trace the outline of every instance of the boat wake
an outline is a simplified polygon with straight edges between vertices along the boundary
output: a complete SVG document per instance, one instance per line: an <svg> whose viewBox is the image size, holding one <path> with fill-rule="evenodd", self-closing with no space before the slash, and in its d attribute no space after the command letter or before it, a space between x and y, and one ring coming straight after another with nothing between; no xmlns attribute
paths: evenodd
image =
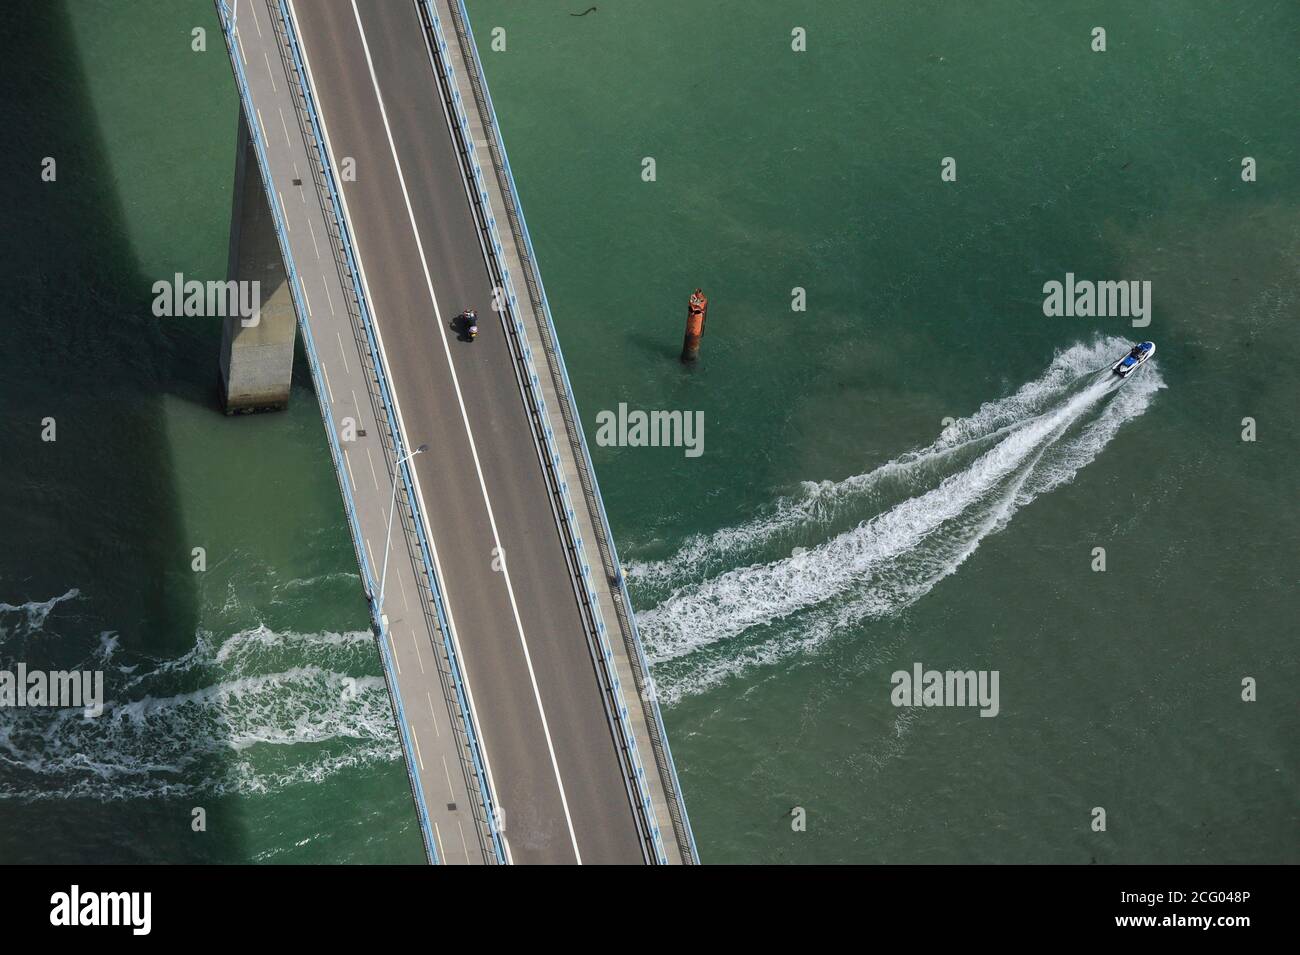
<svg viewBox="0 0 1300 955"><path fill-rule="evenodd" d="M669 704L705 691L754 668L787 660L867 621L897 614L959 568L987 536L1002 529L1023 506L1071 479L1100 453L1125 423L1142 414L1163 383L1154 365L1125 383L1110 373L1110 365L1129 343L1112 336L1089 344L1077 344L1057 354L1042 377L948 425L931 446L904 454L871 471L836 482L807 483L749 523L691 538L669 560L628 564L628 576L639 601L656 603L637 617L662 700Z"/></svg>
<svg viewBox="0 0 1300 955"><path fill-rule="evenodd" d="M74 669L104 671L106 698L103 714L87 719L80 709L0 708L0 799L35 800L78 798L115 799L268 793L298 784L319 782L347 768L394 762L401 756L384 679L375 674L379 659L369 631L312 633L278 632L259 626L222 637L200 630L191 649L177 658L155 659L123 653L115 633L101 633L98 644ZM0 614L43 621L45 603L16 607L0 605ZM0 661L12 669L12 649L0 641Z"/></svg>

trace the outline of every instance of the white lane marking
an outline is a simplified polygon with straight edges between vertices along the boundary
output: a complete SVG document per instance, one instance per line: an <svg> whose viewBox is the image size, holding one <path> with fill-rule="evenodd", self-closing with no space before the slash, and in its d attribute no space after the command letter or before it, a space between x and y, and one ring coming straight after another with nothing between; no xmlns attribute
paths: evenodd
<svg viewBox="0 0 1300 955"><path fill-rule="evenodd" d="M295 177L301 184L302 178L295 161L293 165ZM300 199L305 205L305 189L300 188ZM314 237L314 231L313 233L313 239ZM319 258L319 253L317 253L317 254ZM309 223L310 225L310 218Z"/></svg>
<svg viewBox="0 0 1300 955"><path fill-rule="evenodd" d="M260 112L260 107L254 106L258 121L258 130L264 137L265 133L265 125Z"/></svg>
<svg viewBox="0 0 1300 955"><path fill-rule="evenodd" d="M410 632L417 659L420 666L421 673L425 673L425 668L422 661L422 656L420 652L418 641L414 630L411 630Z"/></svg>
<svg viewBox="0 0 1300 955"><path fill-rule="evenodd" d="M237 0L236 1L236 8L232 18L232 26L235 37L237 47L244 64L245 68L247 68L248 63L240 35L237 25Z"/></svg>
<svg viewBox="0 0 1300 955"><path fill-rule="evenodd" d="M461 682L464 688L470 716L477 730L481 757L489 791L494 794L499 792L494 777L483 725L478 716L470 671L462 649L449 596L444 594L444 609L450 628L451 643L460 662ZM324 141L324 147L332 166L337 169L336 155L333 149L323 105L318 99L317 113ZM436 573L440 579L444 579L439 553L427 516L422 514L427 539ZM319 87L316 85L304 33L298 28L299 45L309 84L319 96ZM363 289L368 300L370 292L363 259L358 243L353 239L353 248ZM404 447L411 447L400 406L395 403L394 409L399 433ZM387 360L380 329L376 325L375 332L380 361L387 375ZM512 850L508 838L501 832L500 837L507 864L513 864ZM339 195L345 219L351 221L346 192L340 188ZM418 473L412 468L417 497L424 499ZM287 0L290 16L298 26L294 0Z"/></svg>
<svg viewBox="0 0 1300 955"><path fill-rule="evenodd" d="M426 691L426 697L433 720L434 728L436 737L440 737L440 732L436 709L432 703L431 692Z"/></svg>
<svg viewBox="0 0 1300 955"><path fill-rule="evenodd" d="M409 612L409 604L407 601L402 574L398 576L399 587L401 591L404 609Z"/></svg>
<svg viewBox="0 0 1300 955"><path fill-rule="evenodd" d="M441 759L448 788L449 801L455 802L455 793L445 755L442 755Z"/></svg>
<svg viewBox="0 0 1300 955"><path fill-rule="evenodd" d="M277 196L280 202L282 215L286 230L291 232L291 227L288 220L287 212L287 208L283 202L282 194L277 188Z"/></svg>
<svg viewBox="0 0 1300 955"><path fill-rule="evenodd" d="M400 662L395 643L393 639L391 629L388 633L390 644L391 655L397 670L398 675L400 678L401 672Z"/></svg>
<svg viewBox="0 0 1300 955"><path fill-rule="evenodd" d="M302 291L308 314L308 318L312 318L312 311L308 294L306 289L306 285L302 281L300 276L299 282L301 291Z"/></svg>
<svg viewBox="0 0 1300 955"><path fill-rule="evenodd" d="M350 485L352 488L356 488L357 486L352 470L347 449L346 448L342 451L348 473Z"/></svg>
<svg viewBox="0 0 1300 955"><path fill-rule="evenodd" d="M282 124L282 128L286 139L286 143L289 148L292 149L292 143L282 109L277 106L277 110L280 116ZM297 172L295 163L295 178Z"/></svg>
<svg viewBox="0 0 1300 955"><path fill-rule="evenodd" d="M372 475L372 479L376 491L380 490L377 478L377 473L374 466L370 449L367 445L366 451L369 464Z"/></svg>
<svg viewBox="0 0 1300 955"><path fill-rule="evenodd" d="M503 551L475 442L457 377L421 238L375 72L373 61L356 1L352 0L352 8L380 112L412 231L419 254L428 292L433 305L450 373L470 447L495 544L499 553ZM581 858L567 797L528 645L508 569L508 563L502 562L502 572L533 691L576 860L581 865Z"/></svg>
<svg viewBox="0 0 1300 955"><path fill-rule="evenodd" d="M272 88L273 93L278 92L277 90L268 55L264 49L263 53L265 62Z"/></svg>
<svg viewBox="0 0 1300 955"><path fill-rule="evenodd" d="M322 280L325 290L329 307L331 314L335 314L334 307L332 301L332 296L330 295L328 282L326 281L323 272L322 275Z"/></svg>
<svg viewBox="0 0 1300 955"><path fill-rule="evenodd" d="M463 826L458 818L457 821L458 828L460 832L464 854L468 864L470 857L468 847L464 832Z"/></svg>
<svg viewBox="0 0 1300 955"><path fill-rule="evenodd" d="M309 229L316 257L319 261L320 257L319 249L314 232L314 226L309 215L308 219Z"/></svg>
<svg viewBox="0 0 1300 955"><path fill-rule="evenodd" d="M339 342L340 352L345 368L345 373L350 374L346 354L346 350L340 332L336 330L336 336Z"/></svg>
<svg viewBox="0 0 1300 955"><path fill-rule="evenodd" d="M424 772L424 766L416 732L414 726L408 722L408 731L414 744L421 772Z"/></svg>
<svg viewBox="0 0 1300 955"><path fill-rule="evenodd" d="M324 362L320 360L319 364L327 387L327 392L329 396L329 400L331 405L335 404L328 376L327 369Z"/></svg>
<svg viewBox="0 0 1300 955"><path fill-rule="evenodd" d="M435 836L438 846L438 857L440 862L445 860L446 857L443 849L440 831L435 820L434 824Z"/></svg>
<svg viewBox="0 0 1300 955"><path fill-rule="evenodd" d="M256 7L254 3L250 3L249 9L259 36L260 38L262 34L256 13Z"/></svg>

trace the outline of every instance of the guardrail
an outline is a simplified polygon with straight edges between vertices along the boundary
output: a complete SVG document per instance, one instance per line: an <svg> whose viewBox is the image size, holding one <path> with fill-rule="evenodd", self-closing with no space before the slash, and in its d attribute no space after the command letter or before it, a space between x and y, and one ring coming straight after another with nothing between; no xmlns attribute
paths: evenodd
<svg viewBox="0 0 1300 955"><path fill-rule="evenodd" d="M469 26L464 0L448 0L457 38L465 59L479 117L487 134L491 161L523 267L533 313L536 317L565 428L574 456L600 554L612 595L636 685L632 690L641 700L657 768L683 860L694 864L699 859L642 645L578 414L545 292L498 123ZM601 653L619 710L619 725L659 862L667 862L661 834L646 784L635 737L627 727L628 709L622 698L621 681L611 667L612 652L580 535L572 524L575 514L567 483L559 473L557 483L597 631ZM492 240L497 270L502 277L517 334L526 335L517 313L518 301L508 267L501 261L502 244L491 209L462 99L452 80L450 108L455 109L465 152ZM555 436L545 416L546 405L526 339L521 347L534 400L542 412L542 435L553 467L559 469L561 460L553 445ZM432 0L419 0L434 30L439 53L444 55L448 44Z"/></svg>
<svg viewBox="0 0 1300 955"><path fill-rule="evenodd" d="M216 0L224 37L234 69L246 126L252 138L285 267L330 447L332 463L343 494L345 509L379 642L385 676L394 704L409 778L418 812L420 829L430 862L437 863L436 841L431 830L427 807L414 768L418 765L404 713L404 705L393 670L388 633L377 605L374 575L364 551L353 496L326 393L303 298L302 287L277 202L265 146L235 37L236 24L224 0ZM341 204L293 26L284 0L277 0L290 47L334 213L377 376L392 443L399 462L404 456L391 398ZM497 861L505 863L505 855L482 765L479 744L441 594L412 486L408 461L403 461L399 467L408 506L411 510L464 725L486 822Z"/></svg>

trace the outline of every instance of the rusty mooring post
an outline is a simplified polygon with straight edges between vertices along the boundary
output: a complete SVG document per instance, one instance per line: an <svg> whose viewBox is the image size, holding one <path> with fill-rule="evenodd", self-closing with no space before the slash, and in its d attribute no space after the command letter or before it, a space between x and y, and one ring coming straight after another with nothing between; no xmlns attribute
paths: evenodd
<svg viewBox="0 0 1300 955"><path fill-rule="evenodd" d="M698 360L700 344L705 329L708 301L701 289L696 288L689 299L687 321L684 342L680 360L686 364Z"/></svg>

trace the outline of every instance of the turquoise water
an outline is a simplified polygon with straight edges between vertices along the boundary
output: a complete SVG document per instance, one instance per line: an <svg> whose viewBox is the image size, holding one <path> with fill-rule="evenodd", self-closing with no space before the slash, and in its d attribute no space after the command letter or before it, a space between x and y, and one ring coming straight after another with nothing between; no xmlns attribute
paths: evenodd
<svg viewBox="0 0 1300 955"><path fill-rule="evenodd" d="M656 674L691 816L705 861L1295 861L1297 838L1294 477L1297 274L1297 10L1292 3L1093 5L1086 14L1025 3L896 5L652 4L516 4L490 0L469 6L589 437L602 408L703 410L706 450L591 447ZM91 723L0 714L0 859L419 861L419 837L310 382L300 361L289 412L233 422L215 412L216 326L153 319L148 286L161 275L223 275L237 99L210 5L74 3L32 6L35 36L8 44L20 91L3 106L17 175L6 176L9 347L0 361L4 427L0 655L9 660L99 661L119 686L108 718ZM1002 712L894 708L889 675L914 664L999 670ZM1153 321L1145 330L1117 318L1044 318L1041 285L1066 276L1152 281ZM677 364L687 294L698 285L711 297L700 366ZM1100 372L1137 335L1158 342L1158 357L1119 390ZM35 162L59 156L59 182L36 188ZM208 53L189 51L192 26L208 27ZM1258 158L1258 182L1240 181L1241 156ZM807 28L808 52L789 51L791 27ZM38 441L44 416L58 419L58 442ZM1108 29L1107 53L1089 51L1094 25ZM1239 701L1246 676L1259 679L1259 702ZM193 807L208 809L208 832L190 831ZM209 570L190 571L192 547L206 547ZM494 26L506 29L507 51L487 52ZM957 159L957 182L940 182L942 157ZM345 677L363 679L356 701L337 691ZM1089 831L1094 806L1107 809L1107 832ZM792 288L807 290L807 312L790 311ZM807 810L807 832L791 831L791 808ZM1258 441L1240 440L1245 416L1257 420ZM641 181L642 158L656 159L656 182ZM1106 572L1091 570L1095 546L1107 549Z"/></svg>

